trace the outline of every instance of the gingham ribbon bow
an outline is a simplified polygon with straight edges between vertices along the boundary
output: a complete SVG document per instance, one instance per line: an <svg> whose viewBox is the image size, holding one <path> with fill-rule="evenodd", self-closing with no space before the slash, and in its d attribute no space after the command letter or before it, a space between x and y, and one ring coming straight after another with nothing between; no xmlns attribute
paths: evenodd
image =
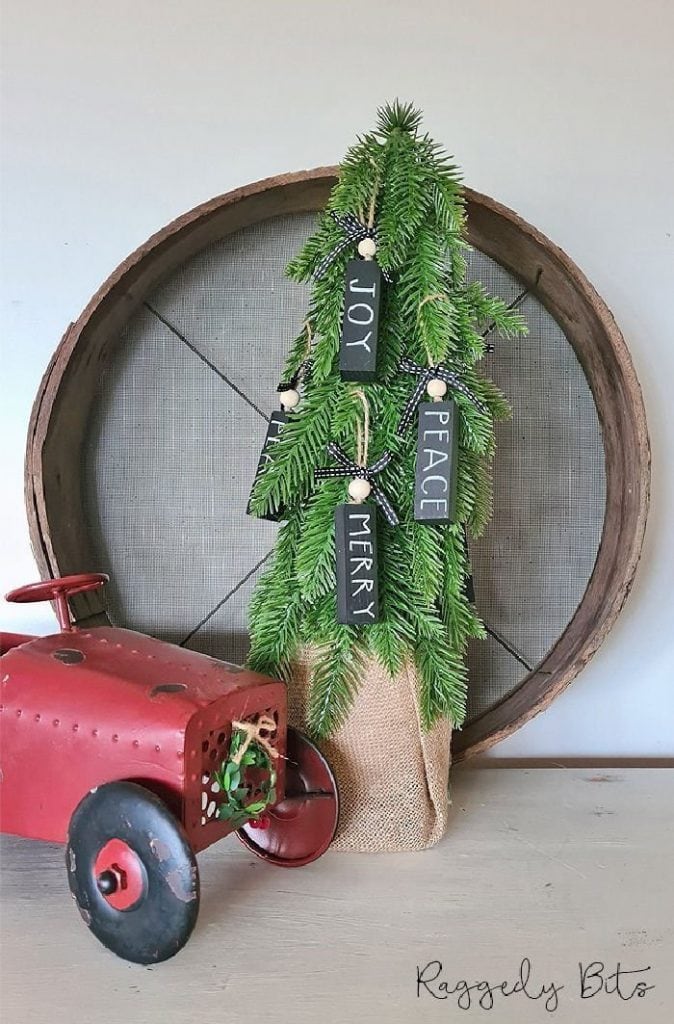
<svg viewBox="0 0 674 1024"><path fill-rule="evenodd" d="M432 379L441 379L452 389L462 394L472 402L479 411L486 412L486 407L462 381L456 373L445 368L440 364L430 367L425 367L406 357L401 360L399 370L418 376L418 380L413 391L406 404L398 425L397 432L400 436L407 430L411 423L416 409L426 389L428 382Z"/></svg>
<svg viewBox="0 0 674 1024"><path fill-rule="evenodd" d="M281 381L277 387L277 392L280 393L296 388L300 380L305 384L309 383L313 369L313 358L307 357L299 366L291 378L286 381Z"/></svg>
<svg viewBox="0 0 674 1024"><path fill-rule="evenodd" d="M377 244L378 236L377 229L364 224L353 215L349 213L341 215L331 210L329 214L344 233L344 237L323 258L314 272L314 280L320 279L334 260L349 246L366 238L373 238ZM386 281L390 284L391 278L390 273L382 267L382 273Z"/></svg>
<svg viewBox="0 0 674 1024"><path fill-rule="evenodd" d="M328 452L340 466L326 467L315 470L315 479L325 479L345 477L351 476L367 480L371 486L372 497L380 507L389 525L394 526L399 523L398 517L387 497L374 478L387 467L393 457L392 453L387 451L369 467L360 465L348 457L338 444L331 442L327 447Z"/></svg>

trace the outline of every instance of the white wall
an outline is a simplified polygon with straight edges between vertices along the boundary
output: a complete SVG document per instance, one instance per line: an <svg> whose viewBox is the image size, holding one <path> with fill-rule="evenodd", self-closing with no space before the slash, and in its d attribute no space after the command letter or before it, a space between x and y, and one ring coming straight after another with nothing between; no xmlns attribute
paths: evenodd
<svg viewBox="0 0 674 1024"><path fill-rule="evenodd" d="M666 0L570 0L555 4L531 0L484 0L467 4L373 0L256 2L120 0L104 5L84 0L5 0L3 24L5 90L3 243L5 296L3 314L1 591L35 578L22 501L23 445L32 398L58 337L115 265L166 221L216 193L271 174L338 161L356 132L370 127L376 105L395 96L413 100L425 110L427 128L457 155L469 184L505 202L559 243L578 263L611 306L628 340L644 391L653 445L653 502L643 560L631 599L611 635L593 662L554 707L497 748L498 756L674 756L674 473L673 215L674 143L672 64L674 6ZM5 628L45 630L52 622L48 606L3 608Z"/></svg>

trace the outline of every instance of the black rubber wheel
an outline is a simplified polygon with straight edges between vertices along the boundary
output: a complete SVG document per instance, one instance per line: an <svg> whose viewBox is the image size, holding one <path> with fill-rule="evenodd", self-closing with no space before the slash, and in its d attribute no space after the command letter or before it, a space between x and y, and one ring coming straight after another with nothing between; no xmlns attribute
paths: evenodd
<svg viewBox="0 0 674 1024"><path fill-rule="evenodd" d="M86 795L76 809L70 823L66 854L69 884L82 918L98 939L119 957L135 963L150 964L169 959L185 945L196 922L199 906L199 880L196 859L181 825L157 796L136 783L116 782L101 786Z"/></svg>

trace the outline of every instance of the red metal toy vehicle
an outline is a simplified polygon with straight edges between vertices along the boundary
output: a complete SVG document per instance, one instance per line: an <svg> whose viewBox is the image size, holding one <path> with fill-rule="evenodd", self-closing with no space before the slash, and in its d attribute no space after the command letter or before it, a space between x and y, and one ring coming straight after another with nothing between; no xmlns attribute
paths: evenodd
<svg viewBox="0 0 674 1024"><path fill-rule="evenodd" d="M124 959L148 964L169 958L185 944L196 922L199 903L199 880L195 854L234 830L250 851L283 867L308 864L327 850L337 826L338 800L334 777L323 756L303 735L287 727L286 687L283 683L128 630L102 626L81 631L71 623L67 596L102 586L109 579L104 574L86 574L33 584L8 593L10 602L54 600L61 632L41 638L4 633L0 647L0 674L2 694L2 831L43 840L65 842L69 884L84 921L103 943ZM252 752L240 761L239 797L251 797L242 819L221 810L229 798L213 777L230 756L233 722ZM271 785L255 762L253 750L265 750L275 759Z"/></svg>

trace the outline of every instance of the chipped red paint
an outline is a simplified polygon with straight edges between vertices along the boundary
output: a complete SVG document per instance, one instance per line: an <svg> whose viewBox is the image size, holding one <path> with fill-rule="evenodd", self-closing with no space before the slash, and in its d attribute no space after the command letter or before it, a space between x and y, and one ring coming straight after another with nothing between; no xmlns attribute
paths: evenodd
<svg viewBox="0 0 674 1024"><path fill-rule="evenodd" d="M284 684L196 653L123 629L104 627L89 630L64 633L7 644L0 661L2 685L2 799L0 803L1 831L63 843L72 812L88 790L109 781L136 780L158 792L181 818L196 851L231 831L224 822L216 821L203 830L198 812L185 821L185 807L200 803L200 761L201 745L211 729L231 730L231 721L271 707L277 708L285 735L286 693ZM81 660L54 658L63 649L83 655ZM161 691L163 685L179 683L181 688Z"/></svg>

